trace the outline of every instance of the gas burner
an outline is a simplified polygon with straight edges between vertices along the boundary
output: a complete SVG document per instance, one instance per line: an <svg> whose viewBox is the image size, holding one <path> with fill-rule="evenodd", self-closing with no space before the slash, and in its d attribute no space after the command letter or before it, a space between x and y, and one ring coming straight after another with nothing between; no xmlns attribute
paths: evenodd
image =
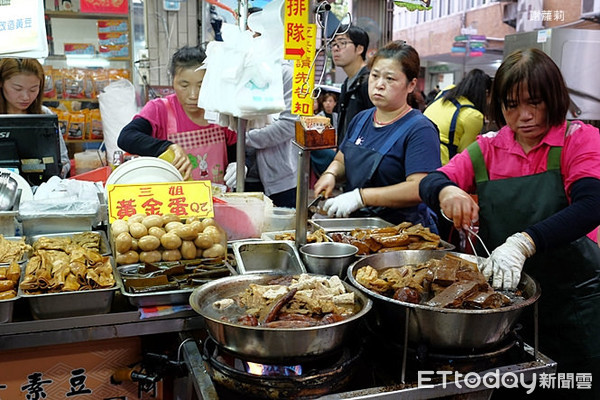
<svg viewBox="0 0 600 400"><path fill-rule="evenodd" d="M372 320L365 324L369 339L366 343L365 352L368 356L368 360L376 371L375 375L382 379L385 385L399 381L411 381L416 379L419 371L455 371L465 373L472 371L485 370L491 368L523 361L528 358L524 351L523 342L517 332L518 328L506 335L506 339L488 348L478 350L460 349L449 349L441 350L424 343L409 344L404 352L404 342L379 326L372 326ZM403 362L405 356L407 361Z"/></svg>
<svg viewBox="0 0 600 400"><path fill-rule="evenodd" d="M204 342L203 356L207 362L207 370L214 382L228 390L238 393L243 393L246 399L255 398L284 399L313 398L337 391L347 386L350 380L357 369L358 362L363 352L362 346L356 345L345 346L337 352L330 354L325 357L300 363L287 362L283 361L276 364L265 364L245 359L218 346L214 340L207 338Z"/></svg>

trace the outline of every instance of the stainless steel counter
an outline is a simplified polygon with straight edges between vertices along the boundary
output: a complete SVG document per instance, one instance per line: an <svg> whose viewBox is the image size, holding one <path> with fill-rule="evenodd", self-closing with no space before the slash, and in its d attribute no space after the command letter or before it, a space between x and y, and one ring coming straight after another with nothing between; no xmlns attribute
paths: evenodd
<svg viewBox="0 0 600 400"><path fill-rule="evenodd" d="M194 330L203 327L202 318L193 311L186 311L166 316L144 319L140 319L140 312L130 305L117 292L110 313L76 317L38 320L34 320L29 313L28 306L24 299L19 299L13 312L13 322L4 323L0 324L0 350L23 348L98 340Z"/></svg>

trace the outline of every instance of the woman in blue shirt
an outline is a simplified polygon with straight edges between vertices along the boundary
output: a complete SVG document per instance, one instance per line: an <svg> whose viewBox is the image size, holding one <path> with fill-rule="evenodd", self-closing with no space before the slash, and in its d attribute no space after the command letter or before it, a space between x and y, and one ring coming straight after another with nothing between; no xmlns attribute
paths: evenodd
<svg viewBox="0 0 600 400"><path fill-rule="evenodd" d="M323 192L326 198L330 196L337 181L345 181L345 193L325 201L324 209L331 217L366 216L377 216L395 224L406 221L436 229L432 213L420 199L418 191L419 182L430 172L441 166L440 157L439 137L436 128L420 111L413 109L407 102L407 96L415 90L420 67L419 56L415 49L402 41L394 41L379 50L370 61L369 96L375 107L362 111L354 117L349 126L346 137L334 159L314 186L315 196Z"/></svg>

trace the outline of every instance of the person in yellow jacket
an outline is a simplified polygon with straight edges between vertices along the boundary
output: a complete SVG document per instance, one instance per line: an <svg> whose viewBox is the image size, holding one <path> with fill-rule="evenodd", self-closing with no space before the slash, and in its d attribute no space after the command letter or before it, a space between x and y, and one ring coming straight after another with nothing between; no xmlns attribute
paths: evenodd
<svg viewBox="0 0 600 400"><path fill-rule="evenodd" d="M441 161L444 166L452 157L463 150L470 144L475 141L477 136L481 131L484 125L484 116L486 112L487 96L491 87L492 80L486 73L479 69L472 69L456 87L452 85L439 93L434 101L424 110L424 115L437 125L440 137Z"/></svg>

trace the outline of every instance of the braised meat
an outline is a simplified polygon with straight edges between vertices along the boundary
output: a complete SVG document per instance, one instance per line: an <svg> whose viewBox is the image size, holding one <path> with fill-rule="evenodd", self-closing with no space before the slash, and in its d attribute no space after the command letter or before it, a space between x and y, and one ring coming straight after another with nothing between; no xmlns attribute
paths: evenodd
<svg viewBox="0 0 600 400"><path fill-rule="evenodd" d="M501 293L497 292L492 288L488 285L487 290L477 292L466 298L463 304L465 308L474 309L494 309L509 305L510 305L511 301L508 297Z"/></svg>
<svg viewBox="0 0 600 400"><path fill-rule="evenodd" d="M302 274L284 279L274 280L265 284L256 284L252 283L242 292L232 298L238 308L244 315L234 319L238 324L273 328L291 328L322 325L338 322L355 314L357 306L353 292L348 292L338 276L326 277L313 276L306 274ZM223 307L223 302L229 299L220 299L213 303L213 308L219 312L230 307ZM222 320L229 321L229 317Z"/></svg>
<svg viewBox="0 0 600 400"><path fill-rule="evenodd" d="M480 290L480 284L475 281L458 281L453 283L433 298L424 304L435 307L450 308L457 308L461 307L465 299L476 293Z"/></svg>
<svg viewBox="0 0 600 400"><path fill-rule="evenodd" d="M400 301L407 302L415 304L419 304L421 300L421 296L419 292L412 288L408 287L404 287L399 289L394 293L393 298Z"/></svg>
<svg viewBox="0 0 600 400"><path fill-rule="evenodd" d="M356 245L359 249L357 254L362 255L382 252L412 249L438 249L441 247L440 242L440 237L421 225L421 224L414 225L409 222L404 222L396 226L370 229L354 229L349 234L340 232L331 233L330 235L333 241L346 243Z"/></svg>
<svg viewBox="0 0 600 400"><path fill-rule="evenodd" d="M451 254L447 254L442 259L432 259L423 264L394 267L378 270L368 265L357 270L355 280L368 289L400 301L444 308L492 309L511 305L511 300L506 296L497 292L487 283L485 278L478 269L476 264Z"/></svg>

